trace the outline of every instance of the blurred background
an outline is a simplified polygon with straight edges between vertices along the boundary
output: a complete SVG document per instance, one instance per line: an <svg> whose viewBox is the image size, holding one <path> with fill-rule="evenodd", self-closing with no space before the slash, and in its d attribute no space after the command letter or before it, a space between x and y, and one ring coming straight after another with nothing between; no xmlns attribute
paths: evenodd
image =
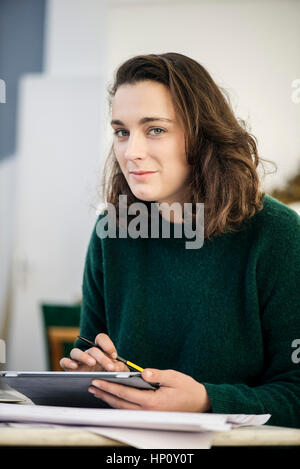
<svg viewBox="0 0 300 469"><path fill-rule="evenodd" d="M0 337L2 345L2 370L36 370L57 369L59 358L67 353L78 330L83 270L86 250L99 208L99 187L103 166L112 139L106 91L118 66L127 59L138 54L176 52L190 56L205 66L217 83L229 92L236 115L247 122L252 133L257 137L260 156L276 163L277 173L272 166L266 166L272 173L262 179L265 191L300 212L300 1L295 0L63 0L0 0ZM4 360L3 343L7 346Z"/></svg>

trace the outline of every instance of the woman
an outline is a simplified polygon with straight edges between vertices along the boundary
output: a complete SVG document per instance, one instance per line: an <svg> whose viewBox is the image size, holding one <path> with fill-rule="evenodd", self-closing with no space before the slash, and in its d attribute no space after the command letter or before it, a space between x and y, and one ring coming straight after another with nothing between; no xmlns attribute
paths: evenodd
<svg viewBox="0 0 300 469"><path fill-rule="evenodd" d="M300 365L295 358L295 340L300 336L300 290L299 286L300 218L293 210L261 191L257 169L261 160L258 156L255 140L235 117L229 103L205 69L193 59L177 53L138 56L127 60L118 70L110 94L114 140L104 173L103 193L107 202L116 208L117 237L104 237L96 227L108 212L101 213L94 228L87 252L82 290L81 334L100 345L110 356L93 347L88 349L78 340L69 358L62 358L61 365L64 370L93 371L128 371L127 366L115 360L116 353L144 367L143 378L147 381L160 383L161 387L154 391L142 390L98 380L88 390L114 408L226 413L271 413L269 424L300 427ZM120 236L119 195L127 196L128 207L137 202L158 207L161 223L170 222L171 230L170 237L141 237ZM174 203L180 206L192 204L193 222L198 220L196 206L204 204L204 241L198 249L187 249L185 236L175 237L175 230L186 222L185 212L167 210ZM146 175L137 175L138 171L151 172ZM149 209L148 218L151 226L153 222Z"/></svg>

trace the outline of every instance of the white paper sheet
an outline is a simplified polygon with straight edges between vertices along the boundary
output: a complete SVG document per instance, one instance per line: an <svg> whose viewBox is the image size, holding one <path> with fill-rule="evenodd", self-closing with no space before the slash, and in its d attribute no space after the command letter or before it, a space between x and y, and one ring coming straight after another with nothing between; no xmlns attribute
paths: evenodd
<svg viewBox="0 0 300 469"><path fill-rule="evenodd" d="M270 414L256 416L232 415L208 413L177 412L141 411L117 409L81 408L32 405L34 406L21 406L17 404L0 404L0 421L31 422L92 426L103 426L123 428L140 428L156 430L189 431L225 431L230 429L232 424L239 425L253 425L265 423L270 418Z"/></svg>
<svg viewBox="0 0 300 469"><path fill-rule="evenodd" d="M32 401L30 400L24 395L8 386L7 384L0 381L0 402L21 403L23 404L28 403L32 403Z"/></svg>
<svg viewBox="0 0 300 469"><path fill-rule="evenodd" d="M177 412L143 411L116 409L82 408L50 406L22 406L14 404L0 404L0 421L35 422L91 426L102 426L132 428L141 428L161 430L172 430L187 431L226 430L230 428L230 424L226 424L226 415L218 414L193 413Z"/></svg>
<svg viewBox="0 0 300 469"><path fill-rule="evenodd" d="M41 423L0 423L0 426L12 427L24 429L30 428L53 429L62 429L86 431L110 438L140 449L210 449L214 432L190 432L150 430L101 427L93 427L57 425Z"/></svg>
<svg viewBox="0 0 300 469"><path fill-rule="evenodd" d="M140 449L210 449L212 444L213 435L213 431L190 432L186 431L167 431L126 428L88 427L85 429L87 430L130 445ZM262 425L270 418L270 414L264 415L256 415L230 414L225 417L231 428L243 426ZM218 431L228 431L228 428L225 430ZM223 414L214 414L223 416Z"/></svg>
<svg viewBox="0 0 300 469"><path fill-rule="evenodd" d="M23 406L12 404L0 404L0 422L15 422L10 425L31 427L36 426L55 428L72 428L92 432L127 444L140 449L210 449L214 431L227 431L234 427L265 424L269 419L271 414L256 415L234 414L204 414L146 411L128 411L117 409L99 409L65 408L45 406ZM162 425L170 429L161 430ZM186 430L190 424L192 431ZM194 429L198 426L198 430Z"/></svg>
<svg viewBox="0 0 300 469"><path fill-rule="evenodd" d="M156 430L134 429L95 427L91 428L87 426L86 430L122 442L140 449L210 449L212 444L213 432L206 431L196 432L166 431Z"/></svg>

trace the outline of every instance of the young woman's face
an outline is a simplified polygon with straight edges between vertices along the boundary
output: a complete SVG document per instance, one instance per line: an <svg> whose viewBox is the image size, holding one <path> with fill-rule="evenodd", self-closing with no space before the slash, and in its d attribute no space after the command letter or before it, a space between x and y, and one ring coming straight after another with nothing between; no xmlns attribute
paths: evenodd
<svg viewBox="0 0 300 469"><path fill-rule="evenodd" d="M114 149L117 160L132 192L138 199L146 201L153 201L161 203L183 202L186 179L190 171L190 167L186 160L184 136L184 130L177 119L169 90L165 85L154 81L147 80L132 85L126 84L119 86L112 102L112 126L115 132L114 139ZM149 174L137 176L133 172L152 172Z"/></svg>

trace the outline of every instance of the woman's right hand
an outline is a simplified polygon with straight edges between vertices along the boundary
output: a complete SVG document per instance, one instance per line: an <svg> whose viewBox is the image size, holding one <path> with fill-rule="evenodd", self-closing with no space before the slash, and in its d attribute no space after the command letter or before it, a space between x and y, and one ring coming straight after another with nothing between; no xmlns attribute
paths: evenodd
<svg viewBox="0 0 300 469"><path fill-rule="evenodd" d="M78 348L72 348L70 355L71 359L66 357L62 358L60 361L60 365L64 371L74 371L83 372L87 371L91 372L98 371L130 371L128 367L122 362L115 360L117 353L115 346L107 334L101 333L95 337L95 343L101 347L107 354L104 353L99 349L95 347L90 348L84 352Z"/></svg>

